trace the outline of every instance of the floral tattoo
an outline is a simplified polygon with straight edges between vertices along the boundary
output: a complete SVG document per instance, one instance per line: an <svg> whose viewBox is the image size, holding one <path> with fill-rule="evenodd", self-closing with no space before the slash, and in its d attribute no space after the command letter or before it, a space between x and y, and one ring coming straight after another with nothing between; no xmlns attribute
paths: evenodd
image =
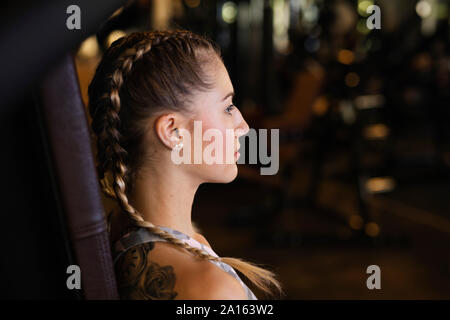
<svg viewBox="0 0 450 320"><path fill-rule="evenodd" d="M157 263L153 262L148 258L148 254L154 247L154 243L148 242L137 246L129 250L117 261L116 268L116 272L118 283L119 291L121 299L142 300L174 299L178 294L174 290L176 277L172 266L161 266Z"/></svg>

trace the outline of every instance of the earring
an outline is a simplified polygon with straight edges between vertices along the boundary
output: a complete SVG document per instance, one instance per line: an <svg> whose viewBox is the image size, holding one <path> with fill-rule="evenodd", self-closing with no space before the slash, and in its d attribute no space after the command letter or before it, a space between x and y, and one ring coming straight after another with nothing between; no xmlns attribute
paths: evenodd
<svg viewBox="0 0 450 320"><path fill-rule="evenodd" d="M174 149L177 150L178 150L182 149L183 145L183 143L181 142L179 143L176 145L175 145Z"/></svg>
<svg viewBox="0 0 450 320"><path fill-rule="evenodd" d="M183 143L181 142L176 145L174 147L175 150L179 150L182 149L183 145ZM178 136L179 136L178 129L179 128L175 128L174 131L176 131Z"/></svg>

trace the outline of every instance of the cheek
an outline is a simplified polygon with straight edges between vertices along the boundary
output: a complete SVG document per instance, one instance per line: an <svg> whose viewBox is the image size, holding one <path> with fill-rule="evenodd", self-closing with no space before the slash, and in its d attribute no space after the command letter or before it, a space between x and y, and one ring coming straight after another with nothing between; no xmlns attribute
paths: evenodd
<svg viewBox="0 0 450 320"><path fill-rule="evenodd" d="M231 121L227 123L226 119L219 119L220 116L214 118L210 117L206 118L202 120L202 131L203 135L208 129L214 129L214 131L218 132L218 138L220 140L222 147L223 162L225 162L225 156L228 149L233 151L233 157L234 155L234 145L235 147L234 139L234 135ZM215 136L208 141L203 140L203 151L209 144L213 143L216 138Z"/></svg>
<svg viewBox="0 0 450 320"><path fill-rule="evenodd" d="M203 160L202 164L194 164L191 168L196 176L199 177L203 181L214 183L227 183L233 181L236 177L238 172L236 162L226 164L227 147L233 158L234 156L234 136L232 131L229 131L228 136L231 137L227 139L227 129L232 129L230 120L229 127L227 127L226 119L215 119L210 116L209 117L201 120L201 129L202 135L196 139L200 138L202 142L202 151L201 151ZM209 129L213 129L218 133L217 137L220 141L222 146L222 164L207 164L204 160L203 156L208 156L210 153L211 147L207 150L208 147L215 143L216 136L212 136L210 140L204 140L204 134ZM191 142L191 163L194 163L194 137ZM217 150L215 150L212 155L216 157Z"/></svg>

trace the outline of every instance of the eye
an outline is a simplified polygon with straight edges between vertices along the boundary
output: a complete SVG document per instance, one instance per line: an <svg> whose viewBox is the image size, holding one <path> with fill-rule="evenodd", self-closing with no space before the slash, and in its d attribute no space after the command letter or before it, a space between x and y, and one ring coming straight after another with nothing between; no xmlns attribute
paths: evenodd
<svg viewBox="0 0 450 320"><path fill-rule="evenodd" d="M234 106L236 105L232 104L225 109L225 110L227 114L231 115L231 111L236 107Z"/></svg>

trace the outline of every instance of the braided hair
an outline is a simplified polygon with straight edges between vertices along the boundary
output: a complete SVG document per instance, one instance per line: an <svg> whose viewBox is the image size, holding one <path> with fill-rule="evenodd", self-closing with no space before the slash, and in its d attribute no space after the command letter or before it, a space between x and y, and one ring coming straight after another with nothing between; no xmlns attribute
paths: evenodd
<svg viewBox="0 0 450 320"><path fill-rule="evenodd" d="M213 41L185 30L136 32L116 40L106 52L89 87L89 110L92 120L91 126L97 138L97 168L103 192L116 199L120 207L136 227L145 228L167 241L201 259L225 262L235 268L267 294L272 294L269 285L274 285L280 292L282 288L272 272L240 259L215 257L200 249L191 246L176 238L143 218L141 214L129 203L127 194L133 189L134 178L141 164L144 152L142 140L145 130L144 120L160 111L174 110L179 111L185 110L189 101L189 95L192 90L205 90L213 87L202 66L216 56L221 59L220 49ZM109 177L113 181L110 187Z"/></svg>

